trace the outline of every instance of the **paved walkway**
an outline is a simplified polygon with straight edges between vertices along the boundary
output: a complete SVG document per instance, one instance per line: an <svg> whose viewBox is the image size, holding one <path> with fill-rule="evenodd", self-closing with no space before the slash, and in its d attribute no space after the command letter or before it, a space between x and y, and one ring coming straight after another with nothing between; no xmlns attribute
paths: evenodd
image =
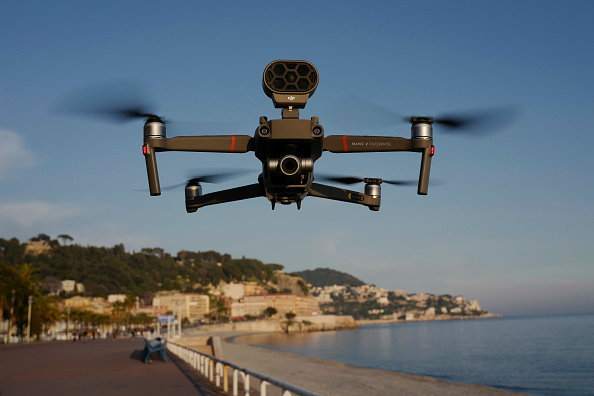
<svg viewBox="0 0 594 396"><path fill-rule="evenodd" d="M137 338L134 342L130 339L86 341L86 343L69 341L48 343L38 343L0 346L0 396L22 395L67 396L141 395L211 396L224 394L199 377L177 358L168 353L168 360L165 364L155 352L151 364L143 364L144 338Z"/></svg>

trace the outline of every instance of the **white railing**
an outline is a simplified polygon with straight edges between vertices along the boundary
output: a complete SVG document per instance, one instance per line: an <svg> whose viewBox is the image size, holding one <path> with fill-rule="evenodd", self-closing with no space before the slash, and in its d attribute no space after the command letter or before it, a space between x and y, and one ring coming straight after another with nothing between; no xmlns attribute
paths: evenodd
<svg viewBox="0 0 594 396"><path fill-rule="evenodd" d="M167 342L166 346L169 351L183 360L218 387L222 387L225 392L229 392L229 378L228 371L232 368L232 395L239 396L239 380L240 376L243 383L243 395L249 396L250 392L250 377L254 377L260 381L260 396L266 396L266 391L268 384L280 388L282 396L319 396L319 395L265 375L200 352L187 347L176 344L172 342Z"/></svg>

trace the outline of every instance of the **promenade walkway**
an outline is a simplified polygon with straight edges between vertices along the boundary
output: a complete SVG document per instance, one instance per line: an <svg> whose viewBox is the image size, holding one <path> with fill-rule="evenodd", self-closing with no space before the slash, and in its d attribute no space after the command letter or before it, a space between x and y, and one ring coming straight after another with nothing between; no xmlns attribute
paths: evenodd
<svg viewBox="0 0 594 396"><path fill-rule="evenodd" d="M130 339L106 340L71 341L0 346L0 396L33 395L54 396L82 395L87 396L102 395L142 395L211 396L225 394L220 390L216 389L189 369L187 365L168 353L168 360L165 364L155 352L151 365L142 363L144 344L144 338L136 338L135 342Z"/></svg>

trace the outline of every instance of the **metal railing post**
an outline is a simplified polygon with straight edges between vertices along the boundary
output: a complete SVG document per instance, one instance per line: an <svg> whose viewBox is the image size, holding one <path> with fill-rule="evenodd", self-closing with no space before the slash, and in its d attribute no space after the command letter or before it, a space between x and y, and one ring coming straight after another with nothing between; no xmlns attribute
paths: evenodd
<svg viewBox="0 0 594 396"><path fill-rule="evenodd" d="M262 396L266 396L266 387L269 383L266 381L262 380L260 384L260 395Z"/></svg>
<svg viewBox="0 0 594 396"><path fill-rule="evenodd" d="M228 392L228 366L226 365L224 365L223 378L224 383L223 388L224 392Z"/></svg>
<svg viewBox="0 0 594 396"><path fill-rule="evenodd" d="M228 393L229 383L229 379L228 368L233 369L233 390L232 392L233 396L239 396L239 376L242 376L244 392L245 396L250 396L250 377L253 376L260 381L260 395L266 396L268 385L274 386L280 389L282 396L320 396L314 393L284 382L233 364L209 355L204 354L193 349L168 342L166 347L170 351L198 371L212 382L216 382L217 387L221 386L220 382L223 381L223 390Z"/></svg>

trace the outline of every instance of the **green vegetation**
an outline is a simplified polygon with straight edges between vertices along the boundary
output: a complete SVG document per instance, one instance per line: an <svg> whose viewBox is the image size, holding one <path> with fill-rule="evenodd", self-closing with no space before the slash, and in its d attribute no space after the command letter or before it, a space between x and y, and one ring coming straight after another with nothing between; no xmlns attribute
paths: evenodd
<svg viewBox="0 0 594 396"><path fill-rule="evenodd" d="M326 268L319 268L314 270L307 270L296 272L290 275L302 277L305 281L315 287L322 287L336 285L342 285L354 287L364 285L364 282L346 273Z"/></svg>
<svg viewBox="0 0 594 396"><path fill-rule="evenodd" d="M0 261L14 269L26 262L37 268L37 278L47 283L70 279L83 284L87 295L105 297L110 294L133 294L148 302L154 293L160 290L178 290L182 292L200 292L208 285L217 285L222 281L252 281L262 284L272 280L275 271L284 268L277 264L265 264L258 260L244 258L234 259L229 255L212 251L202 252L181 251L174 257L160 248L144 248L139 252L127 253L123 244L108 247L85 247L72 243L73 239L67 235L61 235L62 244L44 234L30 239L46 243L52 248L47 253L35 255L26 253L26 244L22 244L15 238L8 240L0 239Z"/></svg>
<svg viewBox="0 0 594 396"><path fill-rule="evenodd" d="M35 275L37 268L33 265L26 263L16 266L0 262L0 308L2 315L2 319L9 321L9 328L15 326L19 335L26 335L26 328L28 321L29 301L31 298L31 325L30 330L32 335L40 334L44 326L57 321L60 317L60 312L55 299L42 295L35 280Z"/></svg>

